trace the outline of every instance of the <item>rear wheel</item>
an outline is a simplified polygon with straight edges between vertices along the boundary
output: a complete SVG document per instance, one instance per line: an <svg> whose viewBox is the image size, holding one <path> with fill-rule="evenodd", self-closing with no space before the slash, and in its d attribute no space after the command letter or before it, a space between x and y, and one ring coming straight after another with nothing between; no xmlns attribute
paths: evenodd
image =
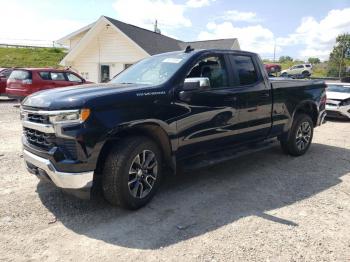
<svg viewBox="0 0 350 262"><path fill-rule="evenodd" d="M137 209L147 204L152 198L159 187L161 176L161 154L157 145L151 140L146 137L129 137L122 141L112 149L106 160L102 175L102 185L104 197L113 205L117 205L129 209Z"/></svg>
<svg viewBox="0 0 350 262"><path fill-rule="evenodd" d="M304 155L309 148L311 144L313 136L313 122L310 116L303 114L297 114L293 122L292 126L288 134L285 134L281 139L281 146L284 152L291 155L296 156Z"/></svg>
<svg viewBox="0 0 350 262"><path fill-rule="evenodd" d="M303 71L302 74L302 75L304 78L308 78L310 75L311 74L307 71Z"/></svg>

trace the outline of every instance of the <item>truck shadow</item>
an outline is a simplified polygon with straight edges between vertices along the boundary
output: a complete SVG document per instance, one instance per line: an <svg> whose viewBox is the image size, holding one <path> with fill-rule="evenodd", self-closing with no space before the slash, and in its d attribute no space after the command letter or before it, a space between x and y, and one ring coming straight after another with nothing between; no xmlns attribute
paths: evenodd
<svg viewBox="0 0 350 262"><path fill-rule="evenodd" d="M321 144L313 144L308 153L304 156L297 158L283 155L277 146L265 151L246 156L215 166L189 173L181 174L177 177L170 176L166 179L157 195L147 207L137 211L126 211L110 206L102 199L91 201L85 201L74 198L47 184L40 182L37 189L41 201L57 218L63 225L77 233L112 244L131 248L144 249L156 249L174 244L212 231L247 216L257 216L275 223L279 223L288 226L298 226L297 222L269 214L269 211L287 206L310 197L341 183L340 177L350 172L350 150Z"/></svg>

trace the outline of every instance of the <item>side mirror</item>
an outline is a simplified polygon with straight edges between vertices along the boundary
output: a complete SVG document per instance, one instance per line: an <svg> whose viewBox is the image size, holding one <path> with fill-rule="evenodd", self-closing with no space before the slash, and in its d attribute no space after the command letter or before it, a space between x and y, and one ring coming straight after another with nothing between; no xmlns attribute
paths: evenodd
<svg viewBox="0 0 350 262"><path fill-rule="evenodd" d="M185 91L186 91L205 90L210 88L210 82L209 78L205 77L200 77L196 78L186 78L184 82L184 84L182 90Z"/></svg>

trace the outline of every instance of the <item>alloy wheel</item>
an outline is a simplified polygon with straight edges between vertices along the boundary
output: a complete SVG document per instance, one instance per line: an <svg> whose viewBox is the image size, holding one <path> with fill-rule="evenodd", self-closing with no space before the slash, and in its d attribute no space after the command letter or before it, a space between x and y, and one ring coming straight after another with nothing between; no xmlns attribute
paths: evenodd
<svg viewBox="0 0 350 262"><path fill-rule="evenodd" d="M312 129L309 122L305 121L307 122L302 122L297 131L296 136L296 145L298 149L299 150L301 151L305 149L309 144L311 139Z"/></svg>
<svg viewBox="0 0 350 262"><path fill-rule="evenodd" d="M133 160L129 170L129 174L128 185L129 191L133 197L141 199L146 197L151 191L156 181L157 177L158 167L158 163L155 155L152 151L148 150L144 150L136 156Z"/></svg>

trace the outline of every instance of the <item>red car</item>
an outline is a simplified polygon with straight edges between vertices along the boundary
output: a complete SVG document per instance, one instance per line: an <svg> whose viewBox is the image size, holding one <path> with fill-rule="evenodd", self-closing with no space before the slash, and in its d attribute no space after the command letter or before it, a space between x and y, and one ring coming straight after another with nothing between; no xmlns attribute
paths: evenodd
<svg viewBox="0 0 350 262"><path fill-rule="evenodd" d="M277 64L264 64L264 66L268 74L280 72L282 69L281 65Z"/></svg>
<svg viewBox="0 0 350 262"><path fill-rule="evenodd" d="M0 68L0 96L6 95L6 90L7 80L11 73L12 73L13 69L11 68Z"/></svg>
<svg viewBox="0 0 350 262"><path fill-rule="evenodd" d="M9 98L13 98L21 100L27 96L33 93L38 91L60 87L62 87L92 83L87 81L77 74L71 71L67 70L62 70L42 68L31 68L25 69L14 69L7 81L6 94Z"/></svg>

